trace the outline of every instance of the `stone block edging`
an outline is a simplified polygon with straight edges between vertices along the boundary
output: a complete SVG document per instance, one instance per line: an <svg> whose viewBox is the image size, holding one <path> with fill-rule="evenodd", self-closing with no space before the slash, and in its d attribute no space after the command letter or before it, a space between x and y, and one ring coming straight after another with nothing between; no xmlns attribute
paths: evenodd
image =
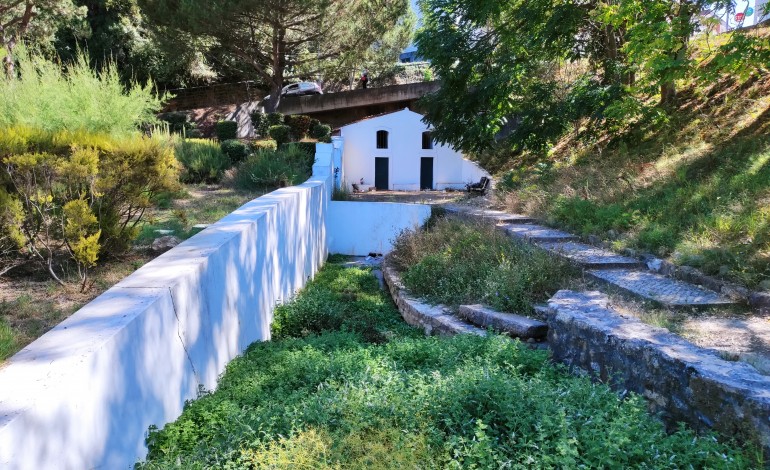
<svg viewBox="0 0 770 470"><path fill-rule="evenodd" d="M669 426L681 421L697 429L713 429L725 436L741 439L757 439L766 456L770 456L770 377L763 376L747 363L726 361L712 352L694 345L662 329L647 325L635 319L624 318L607 308L607 297L598 292L580 293L560 290L549 302L547 317L549 328L548 338L553 360L567 364L570 368L584 371L593 377L611 384L617 389L632 391L646 397L652 412L659 413Z"/></svg>
<svg viewBox="0 0 770 470"><path fill-rule="evenodd" d="M456 317L443 305L431 305L409 296L397 271L388 261L387 256L382 265L382 270L385 283L399 311L406 322L410 325L423 329L426 336L435 335L449 336L459 334L475 334L481 336L487 335L485 330L467 324Z"/></svg>

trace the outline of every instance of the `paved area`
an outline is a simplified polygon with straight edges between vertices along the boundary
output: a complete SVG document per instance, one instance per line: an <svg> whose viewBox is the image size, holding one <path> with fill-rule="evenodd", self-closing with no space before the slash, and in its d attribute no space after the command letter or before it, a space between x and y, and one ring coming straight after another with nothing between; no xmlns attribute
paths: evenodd
<svg viewBox="0 0 770 470"><path fill-rule="evenodd" d="M567 258L586 268L606 269L609 268L638 268L644 265L634 258L623 256L611 251L602 249L591 245L577 242L545 242L536 244L547 251Z"/></svg>
<svg viewBox="0 0 770 470"><path fill-rule="evenodd" d="M452 203L442 206L448 211L454 213L461 213L473 216L486 218L499 223L520 224L528 224L536 222L532 217L515 214L510 214L502 211L480 208L470 207Z"/></svg>
<svg viewBox="0 0 770 470"><path fill-rule="evenodd" d="M416 204L444 204L452 202L465 197L466 193L459 191L378 191L374 190L360 193L351 193L349 196L349 201L375 202L413 203Z"/></svg>
<svg viewBox="0 0 770 470"><path fill-rule="evenodd" d="M632 269L609 269L605 270L593 269L586 272L596 279L610 284L632 294L661 304L668 307L704 307L732 305L734 302L721 296L713 291L647 271Z"/></svg>

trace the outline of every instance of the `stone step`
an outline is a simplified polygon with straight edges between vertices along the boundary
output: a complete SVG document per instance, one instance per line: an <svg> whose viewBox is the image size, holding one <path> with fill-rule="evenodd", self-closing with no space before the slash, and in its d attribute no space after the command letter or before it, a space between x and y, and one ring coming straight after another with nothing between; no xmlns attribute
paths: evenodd
<svg viewBox="0 0 770 470"><path fill-rule="evenodd" d="M617 268L640 268L644 266L641 262L633 258L620 255L614 252L583 243L573 242L546 242L536 244L545 250L568 259L586 268L602 269Z"/></svg>
<svg viewBox="0 0 770 470"><path fill-rule="evenodd" d="M483 328L490 327L498 331L509 333L511 336L523 339L543 339L547 334L547 326L545 323L515 314L499 312L481 305L461 305L458 313L459 317L473 324Z"/></svg>
<svg viewBox="0 0 770 470"><path fill-rule="evenodd" d="M633 295L673 308L705 308L735 305L735 301L728 299L713 291L647 271L631 269L612 269L600 270L594 269L586 271L590 276L597 280L611 285Z"/></svg>
<svg viewBox="0 0 770 470"><path fill-rule="evenodd" d="M535 223L535 219L531 217L519 214L511 214L506 212L488 209L471 208L453 205L446 205L445 208L449 213L462 214L489 219L498 223L525 224Z"/></svg>
<svg viewBox="0 0 770 470"><path fill-rule="evenodd" d="M579 238L570 233L554 229L539 225L531 224L503 224L499 226L513 237L520 238L534 243L551 242L560 242L575 241Z"/></svg>

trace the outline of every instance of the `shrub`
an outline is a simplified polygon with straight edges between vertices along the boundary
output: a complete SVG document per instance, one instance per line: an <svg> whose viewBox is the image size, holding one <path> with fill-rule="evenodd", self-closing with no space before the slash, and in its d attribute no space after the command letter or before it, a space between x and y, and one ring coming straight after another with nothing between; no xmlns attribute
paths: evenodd
<svg viewBox="0 0 770 470"><path fill-rule="evenodd" d="M121 82L116 66L109 60L101 70L92 69L87 54L81 53L75 62L64 67L58 63L52 62L35 53L29 53L19 46L15 51L15 57L18 61L18 75L11 78L4 77L0 82L0 94L2 101L0 108L0 127L20 126L49 132L70 131L125 136L134 133L143 125L157 122L155 115L165 97L158 97L151 82L143 86L133 83L126 89Z"/></svg>
<svg viewBox="0 0 770 470"><path fill-rule="evenodd" d="M325 142L330 140L331 132L331 127L327 125L321 124L319 123L311 128L310 135L312 138Z"/></svg>
<svg viewBox="0 0 770 470"><path fill-rule="evenodd" d="M286 116L284 120L286 125L290 126L291 134L295 140L300 140L305 137L308 133L310 129L311 121L311 117L304 115L290 115Z"/></svg>
<svg viewBox="0 0 770 470"><path fill-rule="evenodd" d="M282 113L274 112L272 113L268 113L266 117L268 127L278 125L284 124L284 116Z"/></svg>
<svg viewBox="0 0 770 470"><path fill-rule="evenodd" d="M170 133L177 134L190 138L198 138L201 134L199 130L197 129L196 124L190 121L190 117L188 113L181 111L164 113L157 116L160 120L167 123Z"/></svg>
<svg viewBox="0 0 770 470"><path fill-rule="evenodd" d="M249 155L249 150L247 145L237 140L228 140L221 142L220 147L222 151L229 159L232 164L236 164L244 160Z"/></svg>
<svg viewBox="0 0 770 470"><path fill-rule="evenodd" d="M215 128L215 132L218 139L221 142L228 140L237 139L238 125L236 121L225 120L221 120L216 123Z"/></svg>
<svg viewBox="0 0 770 470"><path fill-rule="evenodd" d="M202 182L211 183L219 182L225 170L231 167L231 163L227 155L223 153L219 144L215 141L208 139L184 139L176 145L176 156L179 161L184 167L181 177L183 182L192 183L198 183Z"/></svg>
<svg viewBox="0 0 770 470"><path fill-rule="evenodd" d="M449 218L440 218L432 221L430 229L403 233L396 240L393 259L404 272L403 277L405 285L415 294L434 302L456 306L462 304L483 302L501 310L527 314L532 311L534 303L545 301L558 290L564 287L576 273L569 265L532 247L513 240L492 226L467 222Z"/></svg>
<svg viewBox="0 0 770 470"><path fill-rule="evenodd" d="M289 142L290 138L290 130L289 126L285 125L274 125L269 128L269 134L272 139L276 141L277 145L280 146L285 143Z"/></svg>
<svg viewBox="0 0 770 470"><path fill-rule="evenodd" d="M286 150L290 148L295 148L298 150L311 157L311 167L315 157L316 149L316 142L293 142L282 145L281 149Z"/></svg>
<svg viewBox="0 0 770 470"><path fill-rule="evenodd" d="M64 255L75 262L85 289L89 269L105 254L118 255L127 251L137 232L137 227L154 194L176 189L178 172L170 139L163 136L145 137L138 135L131 137L119 137L81 132L47 132L18 126L0 130L0 159L3 169L2 186L14 188L12 192L0 191L2 217L0 221L0 243L10 256L8 249L15 242L18 254L36 259L45 266L52 278L61 283L59 259Z"/></svg>
<svg viewBox="0 0 770 470"><path fill-rule="evenodd" d="M312 168L313 156L308 154L300 147L292 145L283 146L280 151L260 150L250 156L238 167L235 179L236 184L239 188L249 190L259 190L294 185L304 182L310 175Z"/></svg>
<svg viewBox="0 0 770 470"><path fill-rule="evenodd" d="M258 136L265 137L269 126L267 115L259 111L254 111L250 115L255 134Z"/></svg>
<svg viewBox="0 0 770 470"><path fill-rule="evenodd" d="M262 149L273 150L273 151L277 150L277 144L275 140L266 140L253 141L250 143L251 149L255 151Z"/></svg>

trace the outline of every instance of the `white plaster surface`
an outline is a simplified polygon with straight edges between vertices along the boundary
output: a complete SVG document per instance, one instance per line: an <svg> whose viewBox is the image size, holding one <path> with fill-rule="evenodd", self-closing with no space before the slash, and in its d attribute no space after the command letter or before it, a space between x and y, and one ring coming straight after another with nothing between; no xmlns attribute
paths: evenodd
<svg viewBox="0 0 770 470"><path fill-rule="evenodd" d="M449 147L434 142L434 149L422 149L422 133L431 129L422 120L424 115L405 109L400 111L360 121L341 128L341 135L344 141L342 171L348 190L352 190L351 184L359 182L363 177L365 186L373 186L375 179L375 157L389 158L389 189L407 191L420 190L421 157L433 157L433 189L442 190L447 188L464 189L466 184L478 182L482 176L491 176L475 163L465 159L462 154ZM376 149L376 134L380 129L389 132L387 149Z"/></svg>
<svg viewBox="0 0 770 470"><path fill-rule="evenodd" d="M363 256L373 253L386 254L392 250L392 242L401 231L421 226L430 217L431 211L430 206L417 204L366 202L331 201L327 218L329 246L329 252L348 255Z"/></svg>
<svg viewBox="0 0 770 470"><path fill-rule="evenodd" d="M276 303L293 295L320 268L328 253L326 216L332 187L332 144L319 144L312 178L302 185L279 190L250 202L135 272L14 356L0 372L0 469L46 469L129 468L146 454L144 439L149 425L162 426L180 415L185 401L196 397L199 387L212 389L227 363L254 341L269 339L269 326Z"/></svg>

